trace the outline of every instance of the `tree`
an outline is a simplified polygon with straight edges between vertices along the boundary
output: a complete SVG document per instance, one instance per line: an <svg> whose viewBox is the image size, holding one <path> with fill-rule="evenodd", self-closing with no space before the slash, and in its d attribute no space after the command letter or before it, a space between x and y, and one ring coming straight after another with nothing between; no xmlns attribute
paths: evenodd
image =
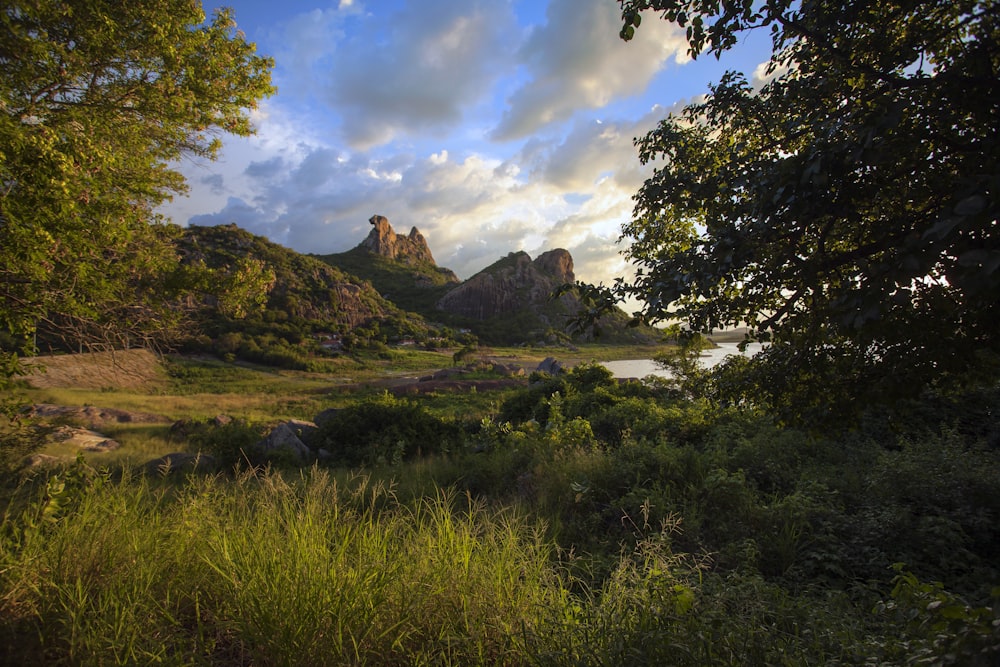
<svg viewBox="0 0 1000 667"><path fill-rule="evenodd" d="M996 0L723 0L622 0L622 39L630 39L648 10L685 28L691 55L722 55L748 30L770 29L774 46L766 83L757 88L739 74L728 72L704 100L665 120L637 143L641 160L656 167L636 196L634 219L622 229L638 278L603 291L604 298L639 297L646 303L640 315L651 320L679 319L696 332L748 324L751 338L770 342L764 353L740 368L756 400L798 419L838 414L867 404L980 381L995 382L1000 354L1000 143L1000 14Z"/></svg>
<svg viewBox="0 0 1000 667"><path fill-rule="evenodd" d="M172 239L179 231L155 212L158 205L186 188L174 166L181 157L214 158L221 147L220 133L252 134L249 110L273 91L270 80L271 59L255 55L255 46L237 32L231 11L219 10L209 22L197 0L152 0L130 3L113 0L12 0L0 12L0 208L0 330L7 330L3 352L8 360L33 349L35 335L86 344L150 343L168 336L177 322L166 304L181 276Z"/></svg>

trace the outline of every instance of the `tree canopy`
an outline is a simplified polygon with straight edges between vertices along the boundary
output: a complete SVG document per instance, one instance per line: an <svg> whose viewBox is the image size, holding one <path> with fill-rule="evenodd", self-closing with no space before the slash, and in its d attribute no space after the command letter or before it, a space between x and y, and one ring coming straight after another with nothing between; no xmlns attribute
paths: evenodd
<svg viewBox="0 0 1000 667"><path fill-rule="evenodd" d="M755 398L792 416L816 416L938 388L995 378L1000 342L1000 223L997 192L1000 181L1000 14L996 0L767 0L623 0L621 38L630 40L646 11L685 27L691 55L722 55L748 30L770 29L774 48L764 81L749 81L741 74L728 72L705 97L636 141L641 160L656 167L635 198L634 219L622 230L639 275L606 291L605 296L641 298L645 304L641 316L654 320L678 319L697 332L747 325L752 338L771 342L762 354L741 367L741 392L752 386Z"/></svg>
<svg viewBox="0 0 1000 667"><path fill-rule="evenodd" d="M208 22L198 0L152 0L125 4L116 0L12 0L0 12L0 200L0 350L8 355L31 349L34 334L84 342L146 342L167 335L173 323L169 310L161 307L178 275L176 252L170 238L178 231L155 212L158 205L186 188L176 163L182 157L214 158L219 151L221 133L252 134L250 110L273 90L270 81L271 59L255 55L255 46L236 30L232 12L221 9Z"/></svg>

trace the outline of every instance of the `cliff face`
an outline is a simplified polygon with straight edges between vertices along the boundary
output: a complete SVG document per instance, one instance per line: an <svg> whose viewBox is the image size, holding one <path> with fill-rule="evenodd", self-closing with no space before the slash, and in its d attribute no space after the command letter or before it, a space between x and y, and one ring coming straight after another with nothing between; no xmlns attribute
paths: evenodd
<svg viewBox="0 0 1000 667"><path fill-rule="evenodd" d="M448 292L437 304L438 309L454 315L480 320L485 320L529 309L548 326L561 326L563 322L553 322L546 313L553 310L550 295L558 286L575 281L572 258L566 250L558 249L543 254L533 261L525 252L513 253ZM567 293L558 300L562 310L575 304L576 297Z"/></svg>
<svg viewBox="0 0 1000 667"><path fill-rule="evenodd" d="M431 251L425 239L416 227L412 227L407 236L397 235L386 217L379 215L375 215L368 219L373 228L366 239L360 245L373 254L410 264L426 263L435 264Z"/></svg>

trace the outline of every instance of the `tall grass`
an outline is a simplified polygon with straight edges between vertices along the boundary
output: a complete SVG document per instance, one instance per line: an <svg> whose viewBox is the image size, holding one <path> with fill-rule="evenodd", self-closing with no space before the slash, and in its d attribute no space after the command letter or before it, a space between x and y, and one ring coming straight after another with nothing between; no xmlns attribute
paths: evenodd
<svg viewBox="0 0 1000 667"><path fill-rule="evenodd" d="M438 411L463 416L465 446L403 464L372 466L363 477L352 470L228 471L223 477L154 478L99 474L85 464L22 473L21 486L0 516L0 663L289 665L332 664L672 665L995 664L1000 652L1000 589L996 584L998 493L996 395L950 408L975 417L956 422L921 412L926 425L888 434L885 425L827 439L779 428L761 416L718 409L632 384L587 386L587 368L543 393L529 387L503 408L470 400L462 412L459 397L422 397ZM102 462L128 465L128 451L181 450L166 426L133 424L109 430L126 445ZM253 424L210 431L232 448L256 436ZM284 414L299 397L262 392L251 399ZM204 404L182 409L218 411L231 396L170 397Z"/></svg>
<svg viewBox="0 0 1000 667"><path fill-rule="evenodd" d="M118 482L89 468L81 461L25 488L0 516L0 664L330 665L746 665L915 664L914 655L959 655L971 665L995 664L997 606L977 608L907 573L876 615L873 591L838 591L821 587L795 590L751 572L719 570L714 558L677 551L676 520L651 525L651 505L635 517L636 545L588 566L588 555L557 552L541 524L520 511L485 505L468 495L430 488L422 497L414 486L401 501L392 484L313 468L292 473L246 470L233 475L159 479L126 475Z"/></svg>
<svg viewBox="0 0 1000 667"><path fill-rule="evenodd" d="M273 472L244 472L234 480L203 476L178 485L142 478L115 484L83 475L58 481L77 488L71 493L41 495L18 516L4 516L0 552L0 636L8 664L63 662L74 664L514 664L523 661L513 639L536 611L559 597L559 583L551 568L551 553L539 527L511 511L488 510L479 503L445 492L408 505L397 503L390 488L359 476L342 485L315 468L291 480ZM54 510L51 497L62 497Z"/></svg>

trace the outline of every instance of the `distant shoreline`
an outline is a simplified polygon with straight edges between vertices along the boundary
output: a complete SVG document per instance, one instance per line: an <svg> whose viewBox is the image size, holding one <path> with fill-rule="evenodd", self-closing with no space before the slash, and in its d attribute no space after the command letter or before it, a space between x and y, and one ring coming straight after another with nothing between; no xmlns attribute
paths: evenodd
<svg viewBox="0 0 1000 667"><path fill-rule="evenodd" d="M716 332L706 337L716 343L742 342L749 331L747 327L739 327L739 328Z"/></svg>

